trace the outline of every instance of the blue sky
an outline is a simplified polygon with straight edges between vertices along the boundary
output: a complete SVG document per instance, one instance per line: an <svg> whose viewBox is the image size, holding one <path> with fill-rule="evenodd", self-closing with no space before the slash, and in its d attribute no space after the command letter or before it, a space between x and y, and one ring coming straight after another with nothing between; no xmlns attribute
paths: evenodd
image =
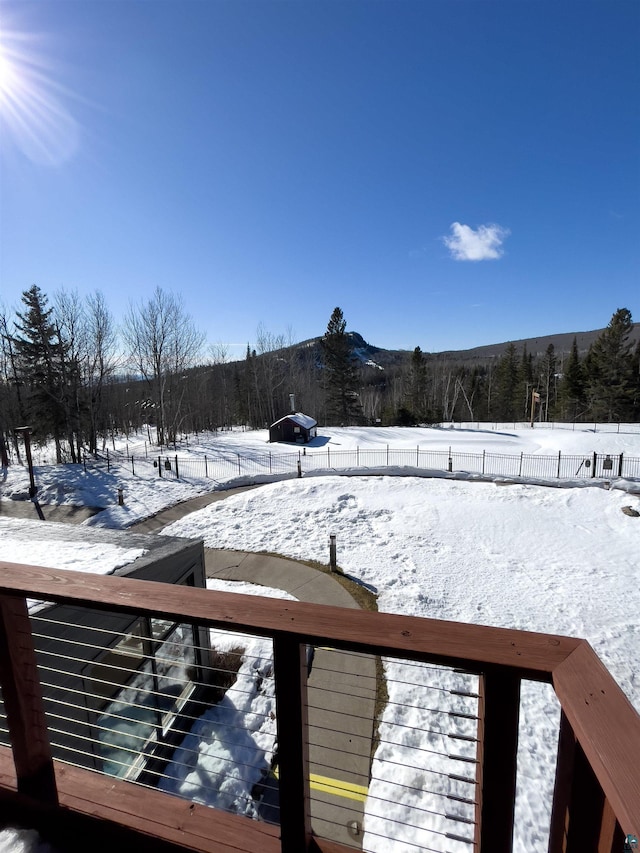
<svg viewBox="0 0 640 853"><path fill-rule="evenodd" d="M334 306L342 307L349 327L377 346L434 351L604 326L617 307L628 307L640 321L640 3L615 0L317 0L125 0L2 0L0 122L0 298L7 307L18 306L21 292L36 283L50 296L61 287L84 294L102 290L117 319L157 287L183 295L185 307L210 342L224 342L236 356L256 340L257 327L298 340L323 334Z"/></svg>

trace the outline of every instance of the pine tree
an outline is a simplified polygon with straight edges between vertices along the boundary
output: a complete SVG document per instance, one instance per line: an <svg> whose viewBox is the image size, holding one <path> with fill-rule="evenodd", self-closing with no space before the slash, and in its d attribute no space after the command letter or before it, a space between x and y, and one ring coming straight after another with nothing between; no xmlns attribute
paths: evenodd
<svg viewBox="0 0 640 853"><path fill-rule="evenodd" d="M592 417L596 420L617 421L624 420L630 413L633 406L634 388L632 345L628 340L633 326L631 313L626 307L616 311L607 327L592 345L585 361L587 376L588 399Z"/></svg>
<svg viewBox="0 0 640 853"><path fill-rule="evenodd" d="M332 313L322 343L323 358L326 381L327 424L344 425L359 422L362 418L358 392L358 382L356 366L352 351L352 345L346 330L346 322L341 309L337 306Z"/></svg>
<svg viewBox="0 0 640 853"><path fill-rule="evenodd" d="M560 385L560 396L563 417L574 421L583 413L585 405L585 384L584 371L579 356L576 337L574 337L570 353L566 363L563 376Z"/></svg>
<svg viewBox="0 0 640 853"><path fill-rule="evenodd" d="M57 461L62 462L61 439L65 432L65 411L64 400L65 390L63 381L64 343L53 320L53 309L47 307L48 299L37 285L33 286L21 296L26 311L17 313L18 320L15 324L18 334L11 338L15 348L19 380L26 389L25 411L36 436L42 439L52 436L55 443Z"/></svg>
<svg viewBox="0 0 640 853"><path fill-rule="evenodd" d="M408 420L414 423L423 423L428 419L427 410L427 368L424 355L418 345L411 354L408 388L406 395L406 405L401 407L404 420Z"/></svg>
<svg viewBox="0 0 640 853"><path fill-rule="evenodd" d="M518 362L516 350L514 343L509 343L498 363L496 371L496 386L494 395L492 400L493 416L498 419L508 421L516 421L519 410L516 404L516 399L518 384Z"/></svg>

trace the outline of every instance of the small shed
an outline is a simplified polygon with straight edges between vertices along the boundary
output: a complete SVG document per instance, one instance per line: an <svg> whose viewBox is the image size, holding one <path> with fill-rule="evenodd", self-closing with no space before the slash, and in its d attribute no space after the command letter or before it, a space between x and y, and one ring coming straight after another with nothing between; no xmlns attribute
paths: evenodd
<svg viewBox="0 0 640 853"><path fill-rule="evenodd" d="M208 664L209 642L208 631L197 626L71 605L29 601L29 609L42 684L45 711L52 735L51 744L54 757L126 779L138 779L153 766L161 766L184 733L177 721L203 695L203 668ZM25 563L45 562L36 546L46 546L53 555L65 549L78 554L77 569L202 588L206 587L203 542L198 540L106 530L42 522L22 522L19 532L24 539L23 559ZM6 736L0 732L0 743L7 744ZM9 537L12 531L6 526L3 531Z"/></svg>
<svg viewBox="0 0 640 853"><path fill-rule="evenodd" d="M317 421L310 416L304 414L299 412L293 412L272 424L269 429L269 438L270 442L280 442L307 443L312 439L316 437L317 431Z"/></svg>

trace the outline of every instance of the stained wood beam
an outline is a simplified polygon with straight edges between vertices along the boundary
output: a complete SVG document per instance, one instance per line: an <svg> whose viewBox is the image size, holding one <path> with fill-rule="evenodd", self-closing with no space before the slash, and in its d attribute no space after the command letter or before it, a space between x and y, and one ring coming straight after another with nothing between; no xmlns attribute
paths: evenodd
<svg viewBox="0 0 640 853"><path fill-rule="evenodd" d="M51 752L27 605L25 599L0 596L0 679L19 792L53 804L57 803L57 793Z"/></svg>

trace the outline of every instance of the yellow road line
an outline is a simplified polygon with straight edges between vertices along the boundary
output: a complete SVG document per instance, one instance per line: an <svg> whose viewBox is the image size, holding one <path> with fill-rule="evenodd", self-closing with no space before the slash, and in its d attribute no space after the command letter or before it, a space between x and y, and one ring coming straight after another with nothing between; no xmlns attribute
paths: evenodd
<svg viewBox="0 0 640 853"><path fill-rule="evenodd" d="M345 798L361 802L365 802L368 791L367 787L334 779L316 774L310 774L310 789L320 791ZM273 772L274 776L278 778L280 773L276 767Z"/></svg>
<svg viewBox="0 0 640 853"><path fill-rule="evenodd" d="M366 800L368 788L363 786L314 774L310 774L310 785L311 789L321 791L345 798L363 802Z"/></svg>

